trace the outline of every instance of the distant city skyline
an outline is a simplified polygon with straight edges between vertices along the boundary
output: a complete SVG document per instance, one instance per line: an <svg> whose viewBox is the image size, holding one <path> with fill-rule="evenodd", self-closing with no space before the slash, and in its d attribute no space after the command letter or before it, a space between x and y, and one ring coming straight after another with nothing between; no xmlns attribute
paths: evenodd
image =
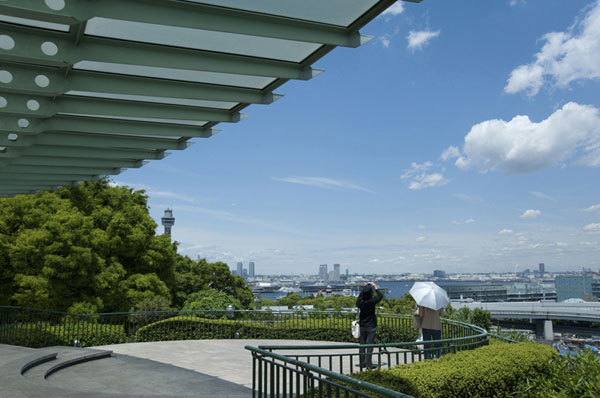
<svg viewBox="0 0 600 398"><path fill-rule="evenodd" d="M219 124L222 132L209 139L195 139L196 145L138 169L129 169L114 178L116 183L147 190L151 214L158 224L165 209L172 209L178 220L171 233L182 254L225 262L232 268L239 262L255 261L257 274L313 273L318 264L339 264L352 273L459 272L521 271L545 263L545 272L600 268L600 14L600 0L575 2L502 0L471 2L467 5L448 2L397 3L360 31L375 38L357 49L337 48L313 66L326 71L308 81L290 81L277 91L286 95L267 107L253 104L246 109L251 116L235 124Z"/></svg>

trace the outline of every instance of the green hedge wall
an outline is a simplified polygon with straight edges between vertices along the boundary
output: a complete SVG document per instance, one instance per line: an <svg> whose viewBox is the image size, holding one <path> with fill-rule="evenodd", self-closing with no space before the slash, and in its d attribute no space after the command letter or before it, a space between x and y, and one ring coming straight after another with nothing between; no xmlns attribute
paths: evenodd
<svg viewBox="0 0 600 398"><path fill-rule="evenodd" d="M283 321L264 321L218 320L186 316L178 316L150 324L138 329L135 335L135 342L198 339L226 339L235 338L236 332L241 339L277 339L314 340L344 342L358 342L350 335L350 320L328 319L291 319ZM414 332L410 329L405 331L399 330L396 325L390 323L382 322L378 329L378 336L387 338L387 341L410 341Z"/></svg>
<svg viewBox="0 0 600 398"><path fill-rule="evenodd" d="M123 343L128 341L124 332L124 327L121 325L100 324L95 322L84 322L55 324L50 322L32 322L30 323L24 323L0 325L0 333L3 343L8 344L37 348L52 346L72 346L75 340L79 340L79 345L83 347Z"/></svg>
<svg viewBox="0 0 600 398"><path fill-rule="evenodd" d="M550 364L550 370L549 374L543 374L530 380L526 383L521 384L514 395L514 398L595 398L600 397L600 357L590 350L584 352L580 352L573 356L559 357L553 359Z"/></svg>
<svg viewBox="0 0 600 398"><path fill-rule="evenodd" d="M519 385L533 378L548 374L551 360L557 356L556 351L551 347L534 343L522 343L516 344L498 343L476 349L443 356L439 359L398 366L392 369L368 371L353 375L353 377L419 398L492 398L510 397Z"/></svg>

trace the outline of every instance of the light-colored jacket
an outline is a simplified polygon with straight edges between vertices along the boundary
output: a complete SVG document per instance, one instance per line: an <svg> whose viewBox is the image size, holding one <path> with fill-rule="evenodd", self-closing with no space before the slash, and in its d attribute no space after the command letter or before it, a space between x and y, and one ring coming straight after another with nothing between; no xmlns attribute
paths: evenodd
<svg viewBox="0 0 600 398"><path fill-rule="evenodd" d="M419 312L419 306L415 306L412 310L412 328L417 329L421 329L422 320L422 316Z"/></svg>
<svg viewBox="0 0 600 398"><path fill-rule="evenodd" d="M444 309L434 310L426 307L418 306L413 311L413 326L415 323L415 315L420 318L420 328L425 329L437 330L441 330L441 324L440 317L444 315Z"/></svg>

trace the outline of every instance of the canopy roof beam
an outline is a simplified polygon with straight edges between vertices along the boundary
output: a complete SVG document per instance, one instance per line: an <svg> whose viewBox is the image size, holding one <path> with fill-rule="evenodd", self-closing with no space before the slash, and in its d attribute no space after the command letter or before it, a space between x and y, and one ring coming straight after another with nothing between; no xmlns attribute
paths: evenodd
<svg viewBox="0 0 600 398"><path fill-rule="evenodd" d="M34 145L34 146L23 148L10 148L5 152L0 154L0 159L7 158L25 156L64 157L81 158L85 159L89 158L134 160L139 159L150 159L155 160L162 159L169 154L163 151L149 151L114 148L100 148L72 147L52 145Z"/></svg>
<svg viewBox="0 0 600 398"><path fill-rule="evenodd" d="M99 1L69 0L63 10L52 10L42 2L33 0L4 0L0 5L0 13L16 17L36 19L59 24L72 25L96 17L204 30L215 31L245 35L348 47L357 47L371 39L371 37L362 35L357 31L348 31L346 27L230 8L206 4L179 1L157 0L105 0Z"/></svg>
<svg viewBox="0 0 600 398"><path fill-rule="evenodd" d="M184 105L162 104L158 103L87 97L88 96L75 96L67 95L58 97L54 100L44 97L16 94L0 94L5 98L7 105L0 109L0 114L45 119L60 114L66 113L113 117L133 117L198 121L227 122L234 123L240 120L243 116L238 112L221 109L197 107Z"/></svg>
<svg viewBox="0 0 600 398"><path fill-rule="evenodd" d="M27 155L16 158L6 159L0 158L0 168L9 165L59 166L62 167L88 167L111 168L138 168L143 166L148 161L124 159L98 159L92 158L88 159L72 157L58 157L36 156Z"/></svg>
<svg viewBox="0 0 600 398"><path fill-rule="evenodd" d="M73 44L68 34L57 32L51 32L29 27L19 27L1 22L0 27L16 43L13 49L0 49L0 62L23 62L58 67L68 67L82 61L87 61L188 70L291 79L308 80L322 72L298 63L272 59L191 49L97 37L84 36L78 45ZM56 52L43 53L42 44L52 42L56 48ZM46 44L46 48L54 46Z"/></svg>
<svg viewBox="0 0 600 398"><path fill-rule="evenodd" d="M32 119L25 127L18 117L1 117L0 122L0 132L21 134L26 135L39 134L45 131L72 132L99 133L144 136L188 138L194 137L207 138L217 133L219 130L207 128L201 126L144 121L86 117L66 115L59 115L48 119Z"/></svg>
<svg viewBox="0 0 600 398"><path fill-rule="evenodd" d="M102 93L120 95L143 95L151 97L156 97L254 104L269 104L283 96L256 89L192 82L114 74L81 70L72 70L67 79L62 69L5 63L0 65L0 70L7 71L12 75L13 79L10 83L0 83L0 87L3 91L23 94L55 97L73 91ZM34 82L38 76L45 76L48 80L48 85L42 88Z"/></svg>
<svg viewBox="0 0 600 398"><path fill-rule="evenodd" d="M0 135L0 145L8 148L13 147L29 147L33 145L54 145L99 148L124 148L150 150L183 150L194 144L191 142L169 139L138 137L122 136L102 134L64 133L50 132L46 132L36 135L11 137Z"/></svg>
<svg viewBox="0 0 600 398"><path fill-rule="evenodd" d="M58 174L42 173L38 174L22 173L16 175L8 173L4 175L0 175L0 184L5 183L8 185L12 184L16 182L41 181L74 181L72 180L81 181L96 180L100 178L98 174Z"/></svg>
<svg viewBox="0 0 600 398"><path fill-rule="evenodd" d="M356 47L371 39L358 31L396 1L394 0L279 0L275 1L209 0L0 0L0 196L51 188L120 173L123 168L141 167L149 160L165 158L168 151L188 148L190 138L207 138L217 133L214 127L220 123L235 123L244 117L240 112L251 104L269 104L282 96L272 92L290 80L308 80L322 72L311 66L337 46Z"/></svg>
<svg viewBox="0 0 600 398"><path fill-rule="evenodd" d="M15 165L0 165L0 170L9 173L38 174L54 174L67 175L71 174L86 175L113 175L118 174L123 170L120 168L97 168L89 167L57 166Z"/></svg>

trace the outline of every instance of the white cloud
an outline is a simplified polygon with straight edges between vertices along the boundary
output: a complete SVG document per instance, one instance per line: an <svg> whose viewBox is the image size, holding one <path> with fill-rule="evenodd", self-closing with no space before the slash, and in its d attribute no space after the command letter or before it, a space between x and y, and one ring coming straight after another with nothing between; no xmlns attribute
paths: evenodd
<svg viewBox="0 0 600 398"><path fill-rule="evenodd" d="M377 263L381 262L377 259L373 259L368 262L370 263Z"/></svg>
<svg viewBox="0 0 600 398"><path fill-rule="evenodd" d="M441 161L448 161L446 160L457 158L461 156L461 154L459 148L454 146L451 146L444 150L440 157Z"/></svg>
<svg viewBox="0 0 600 398"><path fill-rule="evenodd" d="M490 120L474 125L466 136L462 156L456 160L455 165L463 170L473 166L483 172L498 171L508 174L532 172L564 162L572 157L578 165L590 167L600 166L600 111L592 105L582 105L570 102L539 123L533 122L526 116L518 115L508 122L497 119Z"/></svg>
<svg viewBox="0 0 600 398"><path fill-rule="evenodd" d="M407 48L414 51L420 49L432 39L437 37L440 35L440 31L432 31L428 30L422 31L413 31L411 30L407 36L408 44Z"/></svg>
<svg viewBox="0 0 600 398"><path fill-rule="evenodd" d="M583 227L584 231L589 232L600 232L600 223L592 223L585 226Z"/></svg>
<svg viewBox="0 0 600 398"><path fill-rule="evenodd" d="M513 234L514 231L510 229L503 229L498 232L499 235L509 235Z"/></svg>
<svg viewBox="0 0 600 398"><path fill-rule="evenodd" d="M402 2L401 1L397 1L384 11L381 15L390 15L395 16L400 14L404 12L404 7Z"/></svg>
<svg viewBox="0 0 600 398"><path fill-rule="evenodd" d="M423 242L427 239L426 238L425 236L421 236L415 239L417 240L415 241L419 242Z"/></svg>
<svg viewBox="0 0 600 398"><path fill-rule="evenodd" d="M432 167L432 163L429 161L427 161L421 164L413 162L412 161L410 169L406 170L402 176L400 178L404 179L410 178L416 175L426 171L430 168Z"/></svg>
<svg viewBox="0 0 600 398"><path fill-rule="evenodd" d="M585 79L600 79L600 0L598 0L589 10L584 18L578 21L565 32L553 32L545 34L542 38L545 42L540 52L535 55L535 59L532 63L520 66L513 70L504 89L508 93L515 93L526 90L529 96L535 96L546 83L550 83L559 87L567 87L573 81Z"/></svg>
<svg viewBox="0 0 600 398"><path fill-rule="evenodd" d="M540 216L542 211L533 209L527 209L520 217L520 218L527 219L534 219Z"/></svg>
<svg viewBox="0 0 600 398"><path fill-rule="evenodd" d="M468 219L463 221L459 220L454 220L453 219L452 224L459 225L469 224L475 222L475 220L471 218Z"/></svg>
<svg viewBox="0 0 600 398"><path fill-rule="evenodd" d="M593 205L587 208L583 209L582 210L582 211L587 212L600 212L600 204L596 204L598 205Z"/></svg>
<svg viewBox="0 0 600 398"><path fill-rule="evenodd" d="M529 193L534 196L535 196L541 199L553 201L556 200L550 196L540 192L534 191L530 191Z"/></svg>
<svg viewBox="0 0 600 398"><path fill-rule="evenodd" d="M409 185L409 189L414 190L418 190L431 187L442 186L450 182L440 173L426 173L432 166L431 162L428 161L421 164L415 163L411 163L411 168L407 170L402 174L401 179L407 179L412 178L413 180Z"/></svg>
<svg viewBox="0 0 600 398"><path fill-rule="evenodd" d="M377 39L383 46L383 47L388 48L390 45L393 38L400 32L400 28L395 28L393 32L385 34Z"/></svg>
<svg viewBox="0 0 600 398"><path fill-rule="evenodd" d="M271 178L276 181L286 182L323 188L332 189L350 189L362 191L367 192L372 192L365 188L355 184L348 182L322 177L288 177L284 178L276 177Z"/></svg>
<svg viewBox="0 0 600 398"><path fill-rule="evenodd" d="M426 188L441 186L447 184L450 180L445 179L443 175L439 173L434 173L432 174L422 174L414 178L416 179L409 184L409 189L414 190L420 190Z"/></svg>

